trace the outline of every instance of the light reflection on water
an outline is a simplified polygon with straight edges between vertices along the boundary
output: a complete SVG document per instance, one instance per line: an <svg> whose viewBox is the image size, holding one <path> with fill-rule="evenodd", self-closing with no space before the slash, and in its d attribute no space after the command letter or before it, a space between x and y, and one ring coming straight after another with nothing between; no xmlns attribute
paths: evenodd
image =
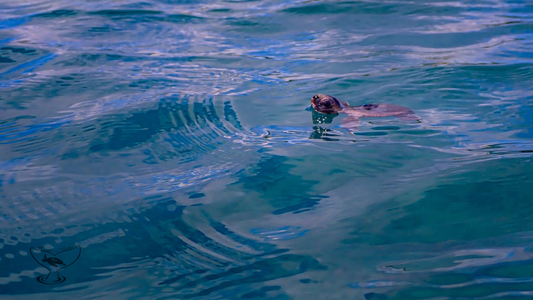
<svg viewBox="0 0 533 300"><path fill-rule="evenodd" d="M0 5L0 294L17 298L83 298L96 297L124 299L487 299L531 296L531 179L532 97L531 4L519 1L365 1L361 2L303 1L65 1L31 0ZM410 107L421 119L418 123L389 118L363 118L355 131L340 127L344 115L326 116L306 110L311 96L318 93L331 94L355 106L366 103L390 103ZM35 279L48 272L27 255L32 246L55 250L77 244L83 248L79 261L60 272L67 279L59 285L43 285Z"/></svg>

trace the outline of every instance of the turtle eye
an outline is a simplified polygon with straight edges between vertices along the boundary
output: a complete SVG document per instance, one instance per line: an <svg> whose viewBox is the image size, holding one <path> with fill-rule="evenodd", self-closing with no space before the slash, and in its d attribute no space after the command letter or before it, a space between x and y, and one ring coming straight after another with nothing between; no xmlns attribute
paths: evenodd
<svg viewBox="0 0 533 300"><path fill-rule="evenodd" d="M332 104L331 105L331 101L328 101L324 103L324 106L327 108L331 108Z"/></svg>

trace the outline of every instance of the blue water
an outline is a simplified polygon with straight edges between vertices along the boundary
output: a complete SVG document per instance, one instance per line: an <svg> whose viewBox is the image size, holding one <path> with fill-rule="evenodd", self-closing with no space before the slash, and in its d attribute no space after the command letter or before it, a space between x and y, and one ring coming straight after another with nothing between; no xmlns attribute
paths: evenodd
<svg viewBox="0 0 533 300"><path fill-rule="evenodd" d="M533 1L476 0L466 1L303 1L289 0L227 1L213 0L191 1L157 0L133 1L28 0L0 2L0 298L5 299L525 299L533 299ZM385 103L407 106L420 118L420 122L389 118L363 118L356 129L342 128L343 114L329 117L309 111L310 97L319 93L332 95L353 105Z"/></svg>

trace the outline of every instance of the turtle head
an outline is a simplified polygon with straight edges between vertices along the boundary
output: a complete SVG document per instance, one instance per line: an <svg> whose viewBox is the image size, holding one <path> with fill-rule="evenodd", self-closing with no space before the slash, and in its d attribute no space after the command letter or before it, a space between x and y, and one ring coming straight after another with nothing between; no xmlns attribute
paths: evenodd
<svg viewBox="0 0 533 300"><path fill-rule="evenodd" d="M327 95L321 94L317 94L311 98L311 102L314 110L320 113L327 114L336 114L343 109L345 105L340 101L334 97Z"/></svg>

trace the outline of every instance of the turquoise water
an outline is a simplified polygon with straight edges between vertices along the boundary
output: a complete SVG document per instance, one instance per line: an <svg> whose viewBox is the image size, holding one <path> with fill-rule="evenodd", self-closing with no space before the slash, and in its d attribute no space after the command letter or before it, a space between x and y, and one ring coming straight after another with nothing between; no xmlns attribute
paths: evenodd
<svg viewBox="0 0 533 300"><path fill-rule="evenodd" d="M0 299L529 299L533 297L533 89L533 3L529 1L293 1L184 1L162 0L131 1L27 0L0 3ZM310 98L316 93L330 94L351 104L388 103L410 107L420 118L419 123L392 118L364 118L355 130L340 127L344 115L328 118L309 110ZM52 281L51 258L60 259L65 268L57 272L60 283Z"/></svg>

